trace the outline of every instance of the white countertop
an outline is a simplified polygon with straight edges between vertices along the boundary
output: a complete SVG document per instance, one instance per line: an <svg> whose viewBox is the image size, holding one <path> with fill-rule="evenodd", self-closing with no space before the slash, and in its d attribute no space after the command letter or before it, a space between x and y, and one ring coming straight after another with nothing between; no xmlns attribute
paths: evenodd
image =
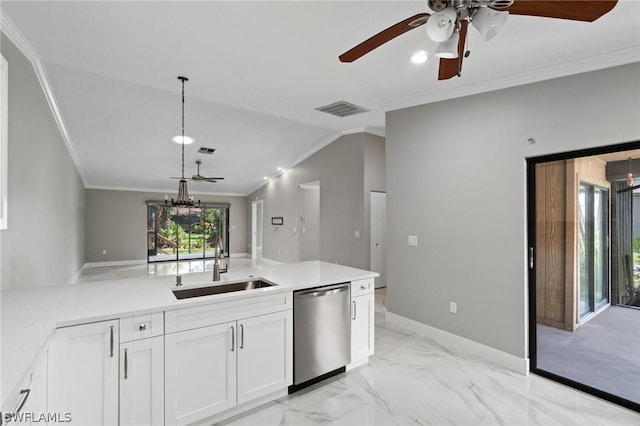
<svg viewBox="0 0 640 426"><path fill-rule="evenodd" d="M278 286L179 300L175 298L171 290L175 285L175 276L150 277L42 287L3 291L1 295L1 367L0 374L2 402L35 360L40 351L48 345L48 340L54 328L145 313L161 311L225 300L239 299L254 296L258 293L269 293L290 291L324 285L376 277L378 273L319 261L311 261L268 266L244 267L221 275L221 281L213 283L211 272L188 274L182 277L183 287L224 284L244 280L251 277L260 277Z"/></svg>

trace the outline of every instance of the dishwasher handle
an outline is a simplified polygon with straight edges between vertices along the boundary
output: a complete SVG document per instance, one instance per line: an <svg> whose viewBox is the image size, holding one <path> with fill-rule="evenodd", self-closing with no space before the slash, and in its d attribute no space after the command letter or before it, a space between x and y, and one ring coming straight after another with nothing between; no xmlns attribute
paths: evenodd
<svg viewBox="0 0 640 426"><path fill-rule="evenodd" d="M340 287L336 287L325 289L316 289L305 292L301 292L296 295L297 299L308 298L313 298L326 296L339 293L350 290L348 285L344 285Z"/></svg>

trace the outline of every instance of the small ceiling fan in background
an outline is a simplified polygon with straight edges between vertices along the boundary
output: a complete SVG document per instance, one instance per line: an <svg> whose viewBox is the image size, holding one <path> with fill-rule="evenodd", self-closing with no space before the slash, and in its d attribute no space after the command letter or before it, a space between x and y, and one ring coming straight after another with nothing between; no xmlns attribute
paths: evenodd
<svg viewBox="0 0 640 426"><path fill-rule="evenodd" d="M444 80L461 75L462 59L470 54L465 49L468 23L471 23L479 32L486 42L494 37L505 22L509 14L592 22L610 11L615 7L617 0L452 0L428 0L427 4L434 14L421 13L408 18L382 31L339 56L341 62L352 62L384 44L408 31L426 24L427 36L432 40L439 43L434 55L440 58L438 80Z"/></svg>
<svg viewBox="0 0 640 426"><path fill-rule="evenodd" d="M224 180L224 177L210 177L202 176L200 173L200 166L203 162L200 160L196 160L197 169L197 173L190 178L189 179L189 180L196 181L203 181L213 183L215 183L220 180ZM171 179L181 179L183 178L177 177L171 177Z"/></svg>

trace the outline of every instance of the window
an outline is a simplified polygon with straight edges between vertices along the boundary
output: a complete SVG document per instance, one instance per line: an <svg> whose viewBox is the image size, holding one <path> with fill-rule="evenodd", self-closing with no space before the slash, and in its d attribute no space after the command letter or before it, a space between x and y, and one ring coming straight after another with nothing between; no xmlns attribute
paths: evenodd
<svg viewBox="0 0 640 426"><path fill-rule="evenodd" d="M226 256L229 252L228 232L229 214L229 205L223 204L204 204L199 207L172 207L160 202L147 202L147 229L148 262L168 261L213 258L216 254L216 246L220 240Z"/></svg>

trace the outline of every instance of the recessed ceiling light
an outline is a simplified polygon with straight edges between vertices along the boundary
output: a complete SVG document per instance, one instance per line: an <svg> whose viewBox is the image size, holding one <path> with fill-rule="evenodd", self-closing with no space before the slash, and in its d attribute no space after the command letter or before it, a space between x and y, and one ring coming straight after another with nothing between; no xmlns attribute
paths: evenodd
<svg viewBox="0 0 640 426"><path fill-rule="evenodd" d="M283 171L283 168L282 167L278 167L277 170L279 171Z"/></svg>
<svg viewBox="0 0 640 426"><path fill-rule="evenodd" d="M411 62L415 64L421 64L427 61L428 56L426 51L418 51L411 56Z"/></svg>
<svg viewBox="0 0 640 426"><path fill-rule="evenodd" d="M185 145L189 145L193 143L194 141L194 139L190 137L186 136L184 136L184 143ZM172 139L172 141L178 144L182 144L182 136L178 135L179 136L174 136Z"/></svg>
<svg viewBox="0 0 640 426"><path fill-rule="evenodd" d="M268 177L264 176L266 177L263 177L263 180L268 180Z"/></svg>

